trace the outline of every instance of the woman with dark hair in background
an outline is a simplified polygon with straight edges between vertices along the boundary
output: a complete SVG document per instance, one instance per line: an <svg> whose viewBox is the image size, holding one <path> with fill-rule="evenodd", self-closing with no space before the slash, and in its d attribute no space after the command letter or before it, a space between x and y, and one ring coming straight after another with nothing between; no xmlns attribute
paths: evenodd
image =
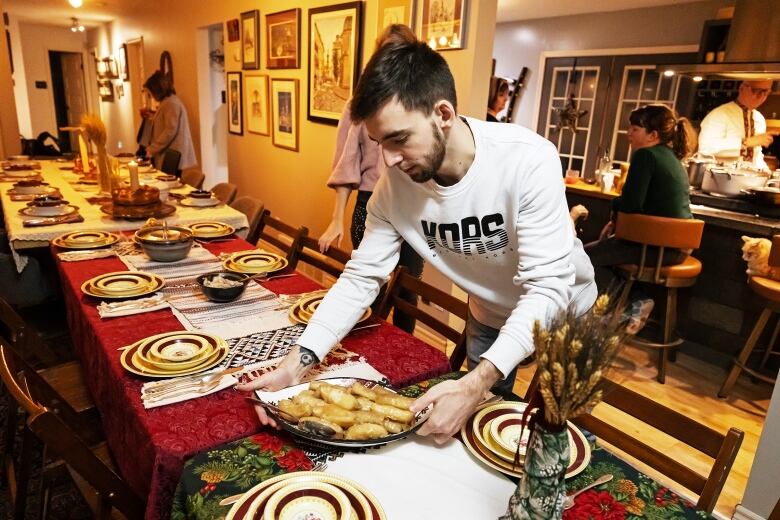
<svg viewBox="0 0 780 520"><path fill-rule="evenodd" d="M495 76L491 78L490 84L488 106L486 118L486 121L491 122L499 122L497 116L505 107L509 97L509 85L506 79Z"/></svg>
<svg viewBox="0 0 780 520"><path fill-rule="evenodd" d="M599 240L586 245L585 249L595 269L596 279L600 291L606 290L612 279L611 266L639 263L642 248L640 244L616 238L613 234L617 212L634 213L671 218L688 219L693 218L690 208L689 186L687 174L680 160L693 153L697 145L697 136L689 121L665 105L653 104L633 110L629 117L628 140L633 152L630 165L621 196L612 201L612 217L602 230ZM663 265L680 264L691 253L687 250L665 249ZM651 266L657 261L658 250L651 248L647 251L646 263ZM652 300L644 300L641 318L647 319L652 308Z"/></svg>
<svg viewBox="0 0 780 520"><path fill-rule="evenodd" d="M141 113L143 117L151 120L151 133L149 143L145 145L147 156L152 158L154 164L157 168L161 167L164 154L169 149L177 151L181 154L178 170L180 171L197 165L186 109L172 86L168 77L160 71L155 71L146 81L143 86L159 104L156 114L142 109Z"/></svg>

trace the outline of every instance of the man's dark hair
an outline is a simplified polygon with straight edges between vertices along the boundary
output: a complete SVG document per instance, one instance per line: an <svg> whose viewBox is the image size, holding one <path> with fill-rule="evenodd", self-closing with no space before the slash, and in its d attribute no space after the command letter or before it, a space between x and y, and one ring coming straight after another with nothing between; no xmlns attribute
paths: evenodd
<svg viewBox="0 0 780 520"><path fill-rule="evenodd" d="M425 43L420 41L412 43L390 43L383 46L373 55L360 78L351 105L351 119L356 122L363 121L371 116L389 100L397 96L398 100L407 111L421 111L427 115L431 113L436 102L443 99L449 101L457 111L457 98L453 77L445 60Z"/></svg>

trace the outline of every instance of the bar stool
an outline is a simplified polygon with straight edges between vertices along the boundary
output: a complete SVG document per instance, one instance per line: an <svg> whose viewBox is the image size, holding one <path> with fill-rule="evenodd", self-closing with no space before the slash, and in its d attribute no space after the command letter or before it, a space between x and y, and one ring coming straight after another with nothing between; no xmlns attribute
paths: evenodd
<svg viewBox="0 0 780 520"><path fill-rule="evenodd" d="M752 291L764 299L765 306L745 344L739 354L734 360L733 365L729 373L718 392L718 397L727 398L739 376L743 370L752 376L767 383L774 384L777 380L748 367L747 362L770 317L774 313L780 313L780 282L771 279L758 276L749 276L748 284ZM774 235L772 239L772 245L768 261L769 266L780 266L780 235ZM772 351L780 329L780 321L778 321L760 365L760 369L764 367L770 355L780 353Z"/></svg>
<svg viewBox="0 0 780 520"><path fill-rule="evenodd" d="M651 284L666 288L665 309L662 325L662 341L657 343L634 337L627 340L630 344L659 350L657 381L663 384L665 380L666 368L670 350L682 344L683 340L676 331L677 313L677 288L693 286L703 267L698 259L689 256L680 264L662 266L663 255L666 248L687 249L697 249L700 244L705 222L695 219L678 219L637 214L619 213L615 233L617 238L641 244L642 248L639 264L618 265L617 270L626 281L618 306L624 306L632 286L636 282ZM658 259L653 267L646 265L648 247L655 247L659 249Z"/></svg>

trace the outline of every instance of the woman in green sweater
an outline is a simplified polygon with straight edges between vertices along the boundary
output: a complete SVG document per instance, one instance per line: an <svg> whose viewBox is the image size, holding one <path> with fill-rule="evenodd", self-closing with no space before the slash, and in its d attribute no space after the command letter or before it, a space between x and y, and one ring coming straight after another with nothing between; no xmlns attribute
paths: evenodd
<svg viewBox="0 0 780 520"><path fill-rule="evenodd" d="M697 143L696 134L688 120L678 116L674 111L665 105L653 104L632 111L629 117L628 139L633 151L631 162L621 196L613 200L612 217L602 231L599 240L586 245L585 249L596 271L596 279L600 289L604 291L611 278L611 271L605 268L622 264L639 263L642 245L616 238L613 233L616 212L635 213L673 218L689 219L693 217L690 210L689 187L686 171L679 160L694 152ZM671 265L683 262L691 251L671 249L664 252L663 265ZM651 247L648 251L647 263L652 266L657 260L657 250Z"/></svg>

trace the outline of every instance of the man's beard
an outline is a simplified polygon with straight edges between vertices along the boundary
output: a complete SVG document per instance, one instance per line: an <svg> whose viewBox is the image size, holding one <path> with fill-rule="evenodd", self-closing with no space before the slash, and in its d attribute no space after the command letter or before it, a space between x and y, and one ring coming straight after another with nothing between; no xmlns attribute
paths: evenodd
<svg viewBox="0 0 780 520"><path fill-rule="evenodd" d="M430 152L425 155L423 162L425 166L419 173L409 176L414 182L421 183L427 182L435 177L442 165L445 156L446 144L446 140L434 122L431 122L431 127L434 140L433 146Z"/></svg>

